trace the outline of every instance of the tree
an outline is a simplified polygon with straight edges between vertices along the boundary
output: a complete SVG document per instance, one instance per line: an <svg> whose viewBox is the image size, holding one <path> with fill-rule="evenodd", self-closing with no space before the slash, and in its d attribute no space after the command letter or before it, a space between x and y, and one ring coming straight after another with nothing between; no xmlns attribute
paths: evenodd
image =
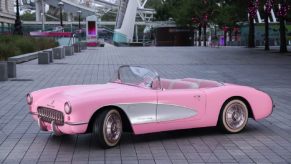
<svg viewBox="0 0 291 164"><path fill-rule="evenodd" d="M178 26L186 26L194 29L198 29L199 36L198 37L199 46L201 46L201 42L202 28L203 30L203 45L206 46L207 40L207 30L208 22L212 20L214 11L217 6L217 2L214 0L194 0L196 1L190 0L176 0L175 3L172 3L173 7L171 9L171 14Z"/></svg>
<svg viewBox="0 0 291 164"><path fill-rule="evenodd" d="M274 0L266 0L266 2L264 6L265 16L264 20L265 24L265 50L270 50L269 41L269 20L271 12L271 11L273 7Z"/></svg>
<svg viewBox="0 0 291 164"><path fill-rule="evenodd" d="M227 2L221 3L217 9L216 8L214 22L219 25L219 26L222 30L223 28L225 41L224 44L226 47L227 43L226 44L227 37L227 33L229 33L229 40L231 43L232 39L232 34L234 30L236 36L237 34L237 22L241 21L245 19L246 19L245 15L241 15L240 12L246 12L240 8L243 8L241 3L238 1L229 1Z"/></svg>
<svg viewBox="0 0 291 164"><path fill-rule="evenodd" d="M170 0L166 1L160 0L152 0L147 3L146 7L150 8L154 8L156 10L156 14L154 16L154 20L157 21L167 21L172 17L171 12L172 9L175 2L175 0Z"/></svg>
<svg viewBox="0 0 291 164"><path fill-rule="evenodd" d="M255 27L254 20L256 17L257 12L258 8L259 2L258 0L248 0L248 6L249 22L249 29L248 46L250 48L254 48L255 46Z"/></svg>
<svg viewBox="0 0 291 164"><path fill-rule="evenodd" d="M286 33L286 29L285 24L286 18L288 14L288 4L286 0L280 0L279 9L278 14L280 22L280 52L283 53L287 52L287 48Z"/></svg>
<svg viewBox="0 0 291 164"><path fill-rule="evenodd" d="M27 12L20 16L21 18L21 20L26 21L35 21L36 17L34 12L33 14L28 12Z"/></svg>

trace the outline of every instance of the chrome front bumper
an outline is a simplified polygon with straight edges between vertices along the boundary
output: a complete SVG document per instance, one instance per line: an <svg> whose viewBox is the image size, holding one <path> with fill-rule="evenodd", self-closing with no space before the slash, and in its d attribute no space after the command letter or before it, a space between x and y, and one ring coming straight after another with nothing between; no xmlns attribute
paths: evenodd
<svg viewBox="0 0 291 164"><path fill-rule="evenodd" d="M64 134L59 130L59 129L55 122L56 121L52 121L50 124L51 128L51 130L55 136L60 136ZM40 128L40 130L44 131L48 131L47 126L45 126L44 122L40 119L42 118L38 118L38 124Z"/></svg>
<svg viewBox="0 0 291 164"><path fill-rule="evenodd" d="M75 126L88 124L88 122L64 122L64 124L72 126ZM34 115L38 117L38 118L42 117L36 112L28 112L32 115Z"/></svg>

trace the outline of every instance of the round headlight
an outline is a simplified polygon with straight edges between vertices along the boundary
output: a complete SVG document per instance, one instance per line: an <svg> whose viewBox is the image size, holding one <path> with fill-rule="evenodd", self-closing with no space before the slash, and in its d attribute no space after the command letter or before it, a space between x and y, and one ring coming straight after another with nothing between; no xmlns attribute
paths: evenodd
<svg viewBox="0 0 291 164"><path fill-rule="evenodd" d="M31 94L28 93L26 97L27 104L30 105L33 103L33 96L32 98Z"/></svg>
<svg viewBox="0 0 291 164"><path fill-rule="evenodd" d="M66 114L71 114L72 110L72 108L69 102L66 102L64 106L64 110Z"/></svg>

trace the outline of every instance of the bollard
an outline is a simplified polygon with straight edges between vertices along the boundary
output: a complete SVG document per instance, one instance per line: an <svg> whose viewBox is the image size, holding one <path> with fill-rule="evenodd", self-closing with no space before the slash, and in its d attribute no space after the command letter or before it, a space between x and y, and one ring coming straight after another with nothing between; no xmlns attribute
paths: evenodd
<svg viewBox="0 0 291 164"><path fill-rule="evenodd" d="M8 78L16 78L16 62L12 61L8 61L7 63L8 73Z"/></svg>
<svg viewBox="0 0 291 164"><path fill-rule="evenodd" d="M49 54L49 59L50 63L54 63L53 62L54 59L52 50L44 50L46 51L42 51Z"/></svg>
<svg viewBox="0 0 291 164"><path fill-rule="evenodd" d="M60 59L64 58L64 54L63 56L64 51L62 47L56 47L58 48L53 48L53 55L54 59Z"/></svg>
<svg viewBox="0 0 291 164"><path fill-rule="evenodd" d="M39 54L38 52L38 64L49 64L50 62L49 58L49 54L44 52L40 52Z"/></svg>
<svg viewBox="0 0 291 164"><path fill-rule="evenodd" d="M81 52L80 45L79 43L76 43L72 46L74 46L74 52L77 53Z"/></svg>
<svg viewBox="0 0 291 164"><path fill-rule="evenodd" d="M0 81L7 81L8 80L8 76L7 71L8 73L7 68L7 62L3 61L5 62L1 61L0 62Z"/></svg>
<svg viewBox="0 0 291 164"><path fill-rule="evenodd" d="M65 56L72 56L73 54L72 46L64 46Z"/></svg>

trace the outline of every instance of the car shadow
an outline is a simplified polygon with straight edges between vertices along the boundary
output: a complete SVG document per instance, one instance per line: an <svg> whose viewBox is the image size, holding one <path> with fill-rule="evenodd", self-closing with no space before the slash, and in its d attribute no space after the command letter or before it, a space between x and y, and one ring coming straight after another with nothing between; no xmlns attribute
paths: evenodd
<svg viewBox="0 0 291 164"><path fill-rule="evenodd" d="M232 136L243 135L247 135L253 133L257 129L253 127L247 127L241 132L237 134L231 134L224 132L218 128L216 127L207 127L205 128L198 128L192 129L178 130L162 132L146 134L139 135L135 135L130 133L126 133L123 135L122 144L129 144L133 142L136 143L143 143L159 141L168 141L180 139L192 139L204 137L210 138L213 137L219 137L228 135Z"/></svg>
<svg viewBox="0 0 291 164"><path fill-rule="evenodd" d="M199 128L191 129L180 130L161 132L147 134L135 135L132 133L124 133L121 142L121 146L131 145L136 144L142 144L152 142L156 142L161 141L165 142L174 140L185 139L194 139L204 137L208 138L215 137L219 137L229 135L231 136L252 134L254 132L258 132L258 129L252 126L248 127L238 134L229 134L225 133L216 127ZM51 135L50 143L55 144L59 144L63 147L72 148L72 149L77 148L83 150L87 150L92 148L96 150L102 150L102 148L97 146L96 138L91 134L82 134L78 135L67 135L57 136ZM117 149L120 147L116 147Z"/></svg>

